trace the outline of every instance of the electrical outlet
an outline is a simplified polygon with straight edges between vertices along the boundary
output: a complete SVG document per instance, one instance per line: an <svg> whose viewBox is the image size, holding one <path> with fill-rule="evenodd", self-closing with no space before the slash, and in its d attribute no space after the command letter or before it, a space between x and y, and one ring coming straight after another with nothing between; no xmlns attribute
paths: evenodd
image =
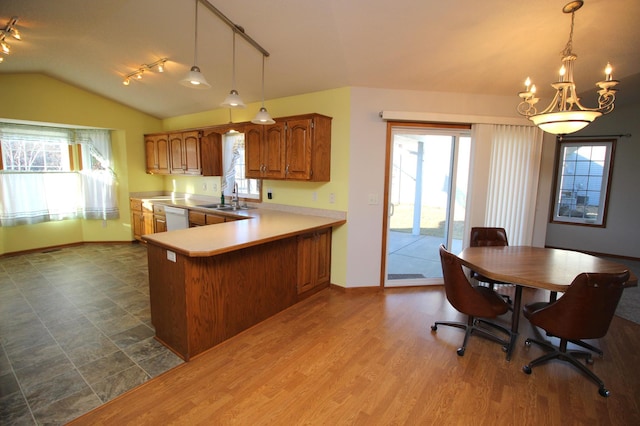
<svg viewBox="0 0 640 426"><path fill-rule="evenodd" d="M217 194L218 190L218 188L217 184L214 183L212 186L212 190L214 194Z"/></svg>
<svg viewBox="0 0 640 426"><path fill-rule="evenodd" d="M330 193L329 198L329 202L333 204L334 202L335 204L335 193Z"/></svg>
<svg viewBox="0 0 640 426"><path fill-rule="evenodd" d="M269 200L273 199L273 194L271 189L268 189L267 193L267 197Z"/></svg>
<svg viewBox="0 0 640 426"><path fill-rule="evenodd" d="M376 194L371 193L370 195L369 193L368 204L371 205L377 205L379 202L378 195Z"/></svg>
<svg viewBox="0 0 640 426"><path fill-rule="evenodd" d="M312 199L313 201L317 201L317 193L315 190L312 194Z"/></svg>
<svg viewBox="0 0 640 426"><path fill-rule="evenodd" d="M205 182L206 183L202 183L202 190L205 191L207 190L207 183Z"/></svg>

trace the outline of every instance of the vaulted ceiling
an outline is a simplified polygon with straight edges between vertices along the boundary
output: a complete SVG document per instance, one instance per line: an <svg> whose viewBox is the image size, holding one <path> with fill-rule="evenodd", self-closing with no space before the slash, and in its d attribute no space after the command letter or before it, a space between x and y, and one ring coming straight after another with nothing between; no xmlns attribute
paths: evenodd
<svg viewBox="0 0 640 426"><path fill-rule="evenodd" d="M561 12L567 0L514 1L510 0L321 0L199 0L211 3L271 54L265 61L265 94L266 100L346 86L513 96L515 109L524 79L529 75L536 83L542 97L551 95L550 83L556 79L561 53L569 37L571 16ZM54 0L2 0L0 7L0 29L15 15L24 40L10 41L12 51L0 65L0 73L43 73L161 118L216 109L232 87L232 30L203 5L199 4L197 64L213 88L206 90L193 90L177 84L194 64L194 38L195 0ZM575 16L574 51L578 54L575 75L579 90L590 91L602 77L607 60L614 64L614 77L621 80L619 101L639 96L640 45L640 0L587 0ZM239 36L236 40L236 86L245 103L261 101L261 53ZM142 80L123 86L123 76L163 57L169 58L165 73L146 72ZM595 107L595 97L584 97L583 104Z"/></svg>

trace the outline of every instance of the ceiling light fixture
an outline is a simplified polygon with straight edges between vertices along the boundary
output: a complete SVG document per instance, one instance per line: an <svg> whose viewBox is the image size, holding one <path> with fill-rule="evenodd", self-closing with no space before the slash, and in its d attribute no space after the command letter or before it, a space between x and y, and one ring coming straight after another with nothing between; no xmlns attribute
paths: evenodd
<svg viewBox="0 0 640 426"><path fill-rule="evenodd" d="M180 82L183 85L191 88L200 89L209 89L211 86L206 80L204 76L197 65L197 55L198 33L198 6L199 0L195 0L195 32L194 55L194 64L191 68L189 72Z"/></svg>
<svg viewBox="0 0 640 426"><path fill-rule="evenodd" d="M236 31L234 28L233 35L233 45L232 68L232 89L221 105L221 106L231 108L245 108L245 105L240 97L238 92L236 88L236 73L235 69L236 59L235 51ZM238 31L244 31L240 26Z"/></svg>
<svg viewBox="0 0 640 426"><path fill-rule="evenodd" d="M264 98L265 100L264 91L264 77L265 61L265 57L263 54L262 61L262 105L259 111L255 117L251 122L255 124L261 124L263 125L274 124L275 122L271 117L264 105Z"/></svg>
<svg viewBox="0 0 640 426"><path fill-rule="evenodd" d="M162 58L150 64L142 64L140 68L124 76L123 83L126 86L130 85L131 79L141 80L145 71L149 70L150 71L156 68L159 73L163 73L165 69L165 64L168 58Z"/></svg>
<svg viewBox="0 0 640 426"><path fill-rule="evenodd" d="M526 117L545 132L562 135L575 132L585 127L599 117L613 111L617 89L613 88L620 82L612 79L612 68L608 62L605 71L605 80L596 83L599 89L598 108L587 108L582 105L576 91L576 87L573 77L574 62L578 57L572 50L575 12L583 6L583 0L576 0L568 3L562 9L564 13L571 13L571 26L569 39L562 53L562 66L559 73L559 81L551 84L556 91L555 95L549 106L539 113L535 106L539 99L535 97L536 88L528 77L525 82L526 90L518 94L522 100L517 108L518 113Z"/></svg>
<svg viewBox="0 0 640 426"><path fill-rule="evenodd" d="M6 55L9 55L11 51L11 46L6 42L6 38L9 36L13 37L16 40L22 40L21 35L19 31L15 26L19 18L14 16L9 20L7 24L4 28L0 29L0 52ZM0 64L5 59L0 57Z"/></svg>

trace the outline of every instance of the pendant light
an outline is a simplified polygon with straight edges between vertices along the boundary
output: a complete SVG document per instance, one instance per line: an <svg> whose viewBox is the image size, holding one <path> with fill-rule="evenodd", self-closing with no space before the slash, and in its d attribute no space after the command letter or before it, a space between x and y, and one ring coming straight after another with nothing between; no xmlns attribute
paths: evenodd
<svg viewBox="0 0 640 426"><path fill-rule="evenodd" d="M234 29L233 34L233 39L232 74L232 89L229 94L225 99L221 106L229 108L245 108L245 105L240 97L238 92L236 89L236 84L235 57L236 59L235 50L236 32Z"/></svg>
<svg viewBox="0 0 640 426"><path fill-rule="evenodd" d="M206 80L204 76L197 65L197 55L198 33L198 6L199 0L195 0L195 30L194 63L189 72L179 83L183 85L191 88L200 89L209 89L211 86Z"/></svg>
<svg viewBox="0 0 640 426"><path fill-rule="evenodd" d="M263 54L262 59L262 105L259 111L255 117L251 122L255 124L260 124L264 125L273 124L276 122L271 118L264 105L264 73L265 57Z"/></svg>

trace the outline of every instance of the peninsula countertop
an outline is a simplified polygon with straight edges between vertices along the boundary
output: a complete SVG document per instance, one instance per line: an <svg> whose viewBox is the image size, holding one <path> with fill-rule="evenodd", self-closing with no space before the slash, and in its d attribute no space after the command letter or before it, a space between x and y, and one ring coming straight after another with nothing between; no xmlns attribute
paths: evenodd
<svg viewBox="0 0 640 426"><path fill-rule="evenodd" d="M154 244L190 257L208 257L310 232L321 229L337 226L346 223L346 219L288 212L276 210L259 208L229 212L218 212L210 209L211 213L232 215L238 218L243 217L247 219L199 227L145 235L141 237L150 244ZM176 201L163 204L203 211L208 211L188 202Z"/></svg>

